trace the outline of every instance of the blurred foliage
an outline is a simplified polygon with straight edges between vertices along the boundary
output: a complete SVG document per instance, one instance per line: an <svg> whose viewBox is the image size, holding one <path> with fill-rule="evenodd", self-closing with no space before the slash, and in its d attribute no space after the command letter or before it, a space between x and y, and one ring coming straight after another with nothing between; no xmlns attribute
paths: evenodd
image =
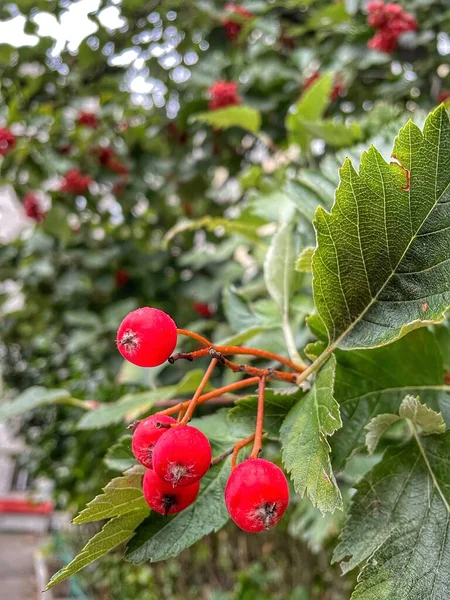
<svg viewBox="0 0 450 600"><path fill-rule="evenodd" d="M356 165L363 149L373 142L388 159L393 135L410 117L419 123L449 85L450 8L439 0L410 0L402 5L416 16L420 28L401 37L397 52L387 55L366 48L373 31L366 25L365 1L285 0L244 2L255 17L244 22L236 39L228 40L222 23L227 13L223 3L210 0L182 1L99 0L91 3L22 0L0 6L1 23L24 14L24 31L34 37L34 46L0 42L0 125L11 129L18 141L0 164L0 182L21 201L28 192L36 192L47 214L40 225L30 220L18 239L0 247L0 294L2 374L9 398L33 385L65 389L78 399L109 403L124 396L178 383L190 366L181 362L150 372L123 366L114 344L115 328L126 313L139 305L154 305L169 312L179 325L203 333L213 339L246 343L285 353L282 319L276 300L268 299L264 282L264 259L277 225L296 216L295 247L314 246L315 239L311 221L317 206L331 207L341 162L348 155ZM319 591L342 582L327 566L327 554L308 559L308 570L317 569L318 583L302 576L303 548L291 539L308 540L316 552L337 532L340 524L318 521L317 511L304 502L293 509L288 532L270 533L260 563L261 541L206 539L177 559L155 569L120 564L114 555L88 574L99 598L179 598L186 587L217 600L332 598ZM22 461L32 475L45 474L53 478L58 506L76 511L106 482L104 455L125 430L121 423L94 431L77 429L79 408L55 405L38 408L19 422L30 449ZM312 309L307 272L291 300L291 321L298 348L312 337L303 320ZM243 106L208 114L208 87L218 80L237 81ZM42 35L45 20L56 37L62 23L75 18L93 30L79 44ZM63 175L73 167L94 180L83 196L60 191ZM99 127L92 129L76 122L80 111L96 112ZM100 161L99 147L110 147L121 170ZM22 308L9 308L12 281L23 300ZM105 572L109 574L116 596L100 595ZM217 581L223 593L205 591L205 581ZM338 75L343 86L336 98L329 95ZM307 80L317 71L322 76L303 94ZM213 383L229 383L234 376L218 373ZM347 583L342 583L342 592L333 592L333 600L346 597ZM210 315L198 311L197 303L207 304ZM152 596L156 585L166 595ZM239 558L235 563L230 549L235 548ZM240 570L236 583L229 576ZM194 574L207 571L199 581Z"/></svg>

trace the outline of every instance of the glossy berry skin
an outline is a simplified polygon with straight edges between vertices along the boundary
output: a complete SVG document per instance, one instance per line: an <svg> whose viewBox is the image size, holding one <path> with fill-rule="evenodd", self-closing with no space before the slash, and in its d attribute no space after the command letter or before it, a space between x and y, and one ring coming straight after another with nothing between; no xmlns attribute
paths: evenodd
<svg viewBox="0 0 450 600"><path fill-rule="evenodd" d="M160 426L177 424L177 420L168 415L159 415L155 414L148 417L140 421L133 434L132 441L132 450L135 457L141 464L150 469L153 468L152 460L153 450L154 446L161 436L168 432L169 428Z"/></svg>
<svg viewBox="0 0 450 600"><path fill-rule="evenodd" d="M122 322L118 330L116 340L119 351L126 360L140 367L154 367L163 363L170 357L174 350L177 342L177 334L176 325L172 318L164 312L156 308L144 307L129 313Z"/></svg>
<svg viewBox="0 0 450 600"><path fill-rule="evenodd" d="M175 487L181 487L189 485L199 480L209 469L212 456L211 447L207 438L202 432L192 426L180 425L172 428L158 440L153 449L153 467L157 475L169 484Z"/></svg>
<svg viewBox="0 0 450 600"><path fill-rule="evenodd" d="M225 489L225 502L229 513L234 522L243 530L250 533L256 533L264 531L275 525L282 517L289 503L289 489L287 480L282 470L275 464L264 459L255 458L246 460L238 465L232 472Z"/></svg>
<svg viewBox="0 0 450 600"><path fill-rule="evenodd" d="M143 479L143 494L148 505L155 511L166 516L172 514L180 512L193 503L197 496L200 485L199 481L187 486L179 488L175 488L170 484L160 479L153 470L147 470Z"/></svg>

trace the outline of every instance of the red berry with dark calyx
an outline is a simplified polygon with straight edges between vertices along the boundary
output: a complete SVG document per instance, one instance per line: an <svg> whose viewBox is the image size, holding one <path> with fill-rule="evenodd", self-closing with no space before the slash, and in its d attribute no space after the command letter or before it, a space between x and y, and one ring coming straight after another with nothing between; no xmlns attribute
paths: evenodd
<svg viewBox="0 0 450 600"><path fill-rule="evenodd" d="M162 415L154 414L140 421L133 434L132 441L132 450L135 457L141 464L150 469L153 469L152 459L154 446L161 436L168 432L171 426L177 423L176 419L168 415Z"/></svg>
<svg viewBox="0 0 450 600"><path fill-rule="evenodd" d="M275 464L264 459L255 458L246 460L238 465L232 472L225 489L225 502L229 513L233 521L243 530L250 533L257 533L270 529L281 519L289 503L289 489L287 480L282 470Z"/></svg>
<svg viewBox="0 0 450 600"><path fill-rule="evenodd" d="M170 484L160 479L153 470L147 470L143 479L143 494L148 505L155 511L166 516L172 514L180 512L192 504L197 497L200 485L199 481L185 487L175 488Z"/></svg>
<svg viewBox="0 0 450 600"><path fill-rule="evenodd" d="M172 318L164 312L156 308L144 307L131 312L124 319L118 329L116 340L119 351L123 357L133 364L143 367L154 367L163 363L170 357L174 350L177 342L177 332L176 325Z"/></svg>
<svg viewBox="0 0 450 600"><path fill-rule="evenodd" d="M159 477L174 487L183 487L200 480L210 467L212 456L210 443L205 435L195 427L184 425L180 425L172 428L158 440L153 449L153 468Z"/></svg>

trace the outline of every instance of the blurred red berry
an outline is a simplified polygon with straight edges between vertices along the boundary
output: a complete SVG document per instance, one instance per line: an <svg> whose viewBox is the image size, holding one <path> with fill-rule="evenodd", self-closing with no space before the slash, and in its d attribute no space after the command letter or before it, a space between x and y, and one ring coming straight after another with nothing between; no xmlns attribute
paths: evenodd
<svg viewBox="0 0 450 600"><path fill-rule="evenodd" d="M99 122L97 117L95 113L88 112L84 111L80 112L77 119L77 124L85 126L94 129L98 128Z"/></svg>
<svg viewBox="0 0 450 600"><path fill-rule="evenodd" d="M64 179L60 187L60 191L73 193L76 194L82 194L87 190L89 186L92 181L92 177L85 175L81 174L79 170L75 168L69 171L65 174Z"/></svg>
<svg viewBox="0 0 450 600"><path fill-rule="evenodd" d="M219 80L211 86L208 91L211 97L209 104L209 110L215 110L229 106L238 105L242 102L238 94L238 84L235 82L228 82L221 80Z"/></svg>
<svg viewBox="0 0 450 600"><path fill-rule="evenodd" d="M441 90L441 91L438 96L438 101L439 103L443 103L450 99L450 90Z"/></svg>
<svg viewBox="0 0 450 600"><path fill-rule="evenodd" d="M113 171L121 175L128 175L128 168L117 160L113 159L111 159L107 164L106 166Z"/></svg>
<svg viewBox="0 0 450 600"><path fill-rule="evenodd" d="M229 40L233 40L239 36L243 26L242 21L251 19L255 16L250 11L241 6L229 2L225 7L226 12L230 14L222 23L225 29L225 33Z"/></svg>
<svg viewBox="0 0 450 600"><path fill-rule="evenodd" d="M196 313L200 316L204 318L211 318L214 314L210 307L207 303L199 302L194 302L193 307Z"/></svg>
<svg viewBox="0 0 450 600"><path fill-rule="evenodd" d="M70 153L72 149L72 145L70 144L64 144L59 147L58 151L61 155L65 155Z"/></svg>
<svg viewBox="0 0 450 600"><path fill-rule="evenodd" d="M317 70L311 74L305 81L303 85L304 90L306 90L310 87L311 87L313 83L319 79L320 76L318 71Z"/></svg>
<svg viewBox="0 0 450 600"><path fill-rule="evenodd" d="M115 155L114 150L110 147L98 147L93 150L97 154L99 163L102 165L106 166Z"/></svg>
<svg viewBox="0 0 450 600"><path fill-rule="evenodd" d="M128 282L130 278L128 272L124 270L118 270L115 272L115 276L116 286L119 288L125 286Z"/></svg>
<svg viewBox="0 0 450 600"><path fill-rule="evenodd" d="M8 128L0 128L0 155L5 155L11 151L14 147L16 143L16 137L11 132Z"/></svg>
<svg viewBox="0 0 450 600"><path fill-rule="evenodd" d="M38 222L42 222L44 218L45 213L43 212L35 195L33 192L29 192L23 199L23 204L25 212L28 217L33 219Z"/></svg>
<svg viewBox="0 0 450 600"><path fill-rule="evenodd" d="M345 85L342 78L339 74L334 81L334 85L330 93L330 100L335 101L341 94L345 89ZM315 81L319 79L320 75L319 71L315 71L306 79L303 85L303 89L306 90L313 85Z"/></svg>
<svg viewBox="0 0 450 600"><path fill-rule="evenodd" d="M169 134L170 138L174 139L172 140L181 143L182 144L186 143L187 139L188 139L188 135L186 131L182 131L175 123L172 122L167 125L167 130Z"/></svg>
<svg viewBox="0 0 450 600"><path fill-rule="evenodd" d="M377 51L389 53L394 51L397 47L399 36L406 32L415 30L419 27L413 15L406 13L400 5L392 3L386 4L380 1L368 2L368 25L379 30L372 39L368 41L368 47Z"/></svg>

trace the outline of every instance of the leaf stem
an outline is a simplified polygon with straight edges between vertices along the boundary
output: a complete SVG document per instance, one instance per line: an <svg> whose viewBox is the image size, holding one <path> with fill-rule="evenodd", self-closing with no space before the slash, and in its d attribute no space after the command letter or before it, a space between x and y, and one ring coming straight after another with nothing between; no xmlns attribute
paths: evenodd
<svg viewBox="0 0 450 600"><path fill-rule="evenodd" d="M282 321L282 327L287 349L291 360L295 370L300 371L300 372L306 370L307 367L304 362L303 362L297 349L295 341L290 323L288 314L284 314Z"/></svg>
<svg viewBox="0 0 450 600"><path fill-rule="evenodd" d="M257 458L261 450L262 446L263 425L264 417L264 398L266 379L265 377L261 377L259 381L258 390L258 395L257 414L256 425L253 448L251 453L250 458Z"/></svg>
<svg viewBox="0 0 450 600"><path fill-rule="evenodd" d="M55 404L65 405L80 408L85 411L89 411L94 409L95 405L91 404L90 401L84 401L76 398L70 397L62 398L55 401Z"/></svg>

